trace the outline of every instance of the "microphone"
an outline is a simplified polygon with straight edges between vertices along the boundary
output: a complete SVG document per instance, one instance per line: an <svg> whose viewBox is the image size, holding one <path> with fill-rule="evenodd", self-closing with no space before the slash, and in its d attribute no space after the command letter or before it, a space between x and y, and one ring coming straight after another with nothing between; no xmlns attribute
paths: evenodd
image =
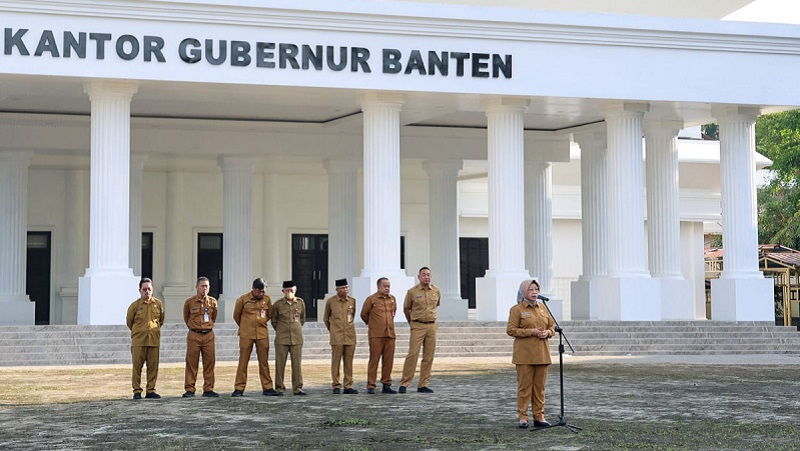
<svg viewBox="0 0 800 451"><path fill-rule="evenodd" d="M549 298L542 295L537 295L537 297L538 299L546 302L550 300Z"/></svg>

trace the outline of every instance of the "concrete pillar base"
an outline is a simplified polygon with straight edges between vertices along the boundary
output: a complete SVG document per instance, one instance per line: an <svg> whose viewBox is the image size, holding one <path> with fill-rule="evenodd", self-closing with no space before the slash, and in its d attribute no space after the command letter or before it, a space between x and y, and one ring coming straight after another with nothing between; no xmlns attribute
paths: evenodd
<svg viewBox="0 0 800 451"><path fill-rule="evenodd" d="M188 298L195 294L195 289L187 285L170 285L163 287L161 300L163 300L165 309L165 322L170 323L183 323L183 305ZM218 313L217 322L222 322L222 310L218 309Z"/></svg>
<svg viewBox="0 0 800 451"><path fill-rule="evenodd" d="M772 280L761 277L755 278L723 278L711 280L711 319L719 321L775 321L774 302L774 284Z"/></svg>
<svg viewBox="0 0 800 451"><path fill-rule="evenodd" d="M516 304L517 293L521 282L525 279L530 278L526 272L521 272L518 274L510 274L491 276L476 278L476 318L480 321L504 321L508 319L509 311L512 306Z"/></svg>
<svg viewBox="0 0 800 451"><path fill-rule="evenodd" d="M694 299L692 281L681 278L680 279L658 278L661 282L661 320L696 320L694 313Z"/></svg>
<svg viewBox="0 0 800 451"><path fill-rule="evenodd" d="M598 279L598 287L602 295L599 302L598 319L616 321L661 321L661 299L660 280L647 277L631 277L625 278L611 277Z"/></svg>
<svg viewBox="0 0 800 451"><path fill-rule="evenodd" d="M0 311L4 312L0 320L0 325L35 325L35 303L30 301L28 295L6 295L0 297Z"/></svg>
<svg viewBox="0 0 800 451"><path fill-rule="evenodd" d="M466 320L468 317L468 299L462 299L459 295L453 296L447 296L443 295L438 310L438 319L443 321L452 320Z"/></svg>
<svg viewBox="0 0 800 451"><path fill-rule="evenodd" d="M132 302L139 298L138 289L140 278L133 275L129 268L130 274L111 274L84 276L79 278L78 289L78 324L85 325L116 325L125 324L127 309Z"/></svg>
<svg viewBox="0 0 800 451"><path fill-rule="evenodd" d="M599 305L600 293L598 285L598 279L581 279L571 283L571 320L597 320L599 317Z"/></svg>

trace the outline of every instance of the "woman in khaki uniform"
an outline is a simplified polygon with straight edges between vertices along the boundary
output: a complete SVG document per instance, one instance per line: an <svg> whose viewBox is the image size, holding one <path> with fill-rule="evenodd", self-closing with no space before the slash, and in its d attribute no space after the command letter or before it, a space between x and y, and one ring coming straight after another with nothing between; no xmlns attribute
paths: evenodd
<svg viewBox="0 0 800 451"><path fill-rule="evenodd" d="M527 279L521 282L517 297L517 304L511 308L506 333L514 338L512 363L516 365L517 375L517 403L520 428L528 428L528 406L532 404L534 427L546 427L551 425L544 418L545 385L548 368L551 363L548 339L555 334L555 323L545 306L541 305L537 298L540 288L538 282L532 279Z"/></svg>

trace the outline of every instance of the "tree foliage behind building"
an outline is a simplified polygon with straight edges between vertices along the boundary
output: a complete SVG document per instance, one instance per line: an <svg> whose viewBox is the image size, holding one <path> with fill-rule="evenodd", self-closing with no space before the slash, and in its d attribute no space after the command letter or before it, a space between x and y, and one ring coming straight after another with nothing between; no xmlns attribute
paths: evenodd
<svg viewBox="0 0 800 451"><path fill-rule="evenodd" d="M800 187L798 183L800 176L800 109L761 116L756 123L756 150L773 161L771 169L771 177L766 185L757 189L759 242L763 244L770 243L780 244L795 249L800 249Z"/></svg>

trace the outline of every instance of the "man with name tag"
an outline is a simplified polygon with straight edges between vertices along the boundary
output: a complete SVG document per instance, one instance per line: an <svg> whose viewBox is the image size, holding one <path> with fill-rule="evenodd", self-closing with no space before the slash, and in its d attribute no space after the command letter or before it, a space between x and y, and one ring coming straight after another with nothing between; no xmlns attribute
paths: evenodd
<svg viewBox="0 0 800 451"><path fill-rule="evenodd" d="M358 394L358 390L353 388L353 363L356 344L356 334L354 321L356 310L356 300L348 295L349 289L347 278L335 280L336 295L327 299L323 316L323 321L329 332L332 355L331 364L332 394L341 394L343 389L343 394ZM340 379L340 369L343 365L344 370L343 379Z"/></svg>
<svg viewBox="0 0 800 451"><path fill-rule="evenodd" d="M375 394L378 364L380 361L382 366L381 377L382 388L381 393L390 394L397 394L396 390L392 389L392 371L394 358L396 337L394 325L397 304L394 296L390 294L390 282L388 278L382 277L377 280L377 292L366 298L362 307L361 318L368 327L369 348L370 352L367 371L367 394Z"/></svg>
<svg viewBox="0 0 800 451"><path fill-rule="evenodd" d="M233 314L233 319L239 327L239 359L232 397L242 397L246 386L248 367L253 346L256 348L260 381L262 388L262 395L269 396L278 396L282 394L274 389L268 362L269 342L269 335L268 322L271 318L273 306L270 297L266 295L267 283L261 278L256 278L253 283L251 291L239 297L236 301Z"/></svg>
<svg viewBox="0 0 800 451"><path fill-rule="evenodd" d="M147 377L145 398L152 399L159 399L160 397L155 390L158 373L160 344L160 330L165 318L164 307L162 301L152 296L153 290L152 280L144 277L139 283L140 298L132 303L127 310L126 323L131 332L132 376L133 399L142 399L141 374L142 368L146 363L147 369Z"/></svg>
<svg viewBox="0 0 800 451"><path fill-rule="evenodd" d="M399 389L399 393L405 393L415 374L419 354L421 348L423 353L417 391L421 393L434 393L428 386L430 380L436 345L437 327L436 321L438 316L437 309L439 307L441 298L440 289L431 283L431 270L427 267L422 267L419 271L418 276L419 284L408 290L405 298L403 311L410 326L410 336L408 353L404 363L402 377Z"/></svg>
<svg viewBox="0 0 800 451"><path fill-rule="evenodd" d="M194 397L200 357L202 354L203 372L203 397L219 397L218 393L213 390L215 379L214 369L215 365L215 338L213 329L217 316L217 300L208 295L210 288L210 280L206 277L198 277L196 284L196 295L186 300L183 309L183 315L184 321L188 328L185 368L185 389L184 398Z"/></svg>
<svg viewBox="0 0 800 451"><path fill-rule="evenodd" d="M276 372L275 381L276 389L282 394L285 389L284 380L285 368L287 356L291 357L292 381L293 395L306 395L303 389L302 365L301 367L303 338L302 329L306 318L305 303L303 299L295 296L297 289L293 281L284 281L282 289L284 296L275 303L271 320L272 325L275 331L275 358Z"/></svg>

